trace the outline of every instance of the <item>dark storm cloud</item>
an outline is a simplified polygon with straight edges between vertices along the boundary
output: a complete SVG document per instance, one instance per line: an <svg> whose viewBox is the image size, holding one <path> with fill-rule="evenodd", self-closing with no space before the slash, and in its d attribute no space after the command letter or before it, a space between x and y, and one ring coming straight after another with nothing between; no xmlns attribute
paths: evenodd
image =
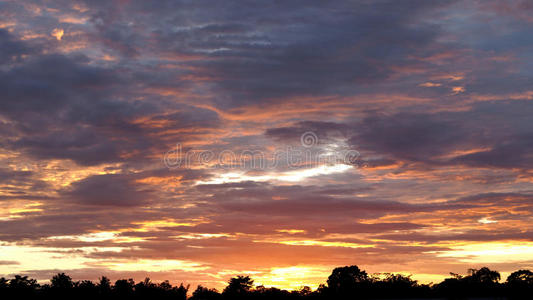
<svg viewBox="0 0 533 300"><path fill-rule="evenodd" d="M24 149L37 158L48 159L54 158L65 159L71 159L81 165L91 165L106 162L120 161L119 156L118 145L112 142L106 143L102 141L102 137L91 131L72 131L52 134L43 137L28 137L19 139L15 144L19 148Z"/></svg>
<svg viewBox="0 0 533 300"><path fill-rule="evenodd" d="M95 203L80 203L75 201L83 201L83 198L74 200L71 195L64 195L60 202L57 198L48 199L43 212L27 213L24 218L17 218L0 221L0 240L12 242L26 240L31 240L38 244L44 245L51 241L43 238L68 235L73 236L94 232L94 228L99 228L107 230L114 230L125 227L132 228L139 227L130 223L139 221L139 215L143 215L147 219L159 217L151 213L138 208L132 203L125 204L123 203L116 204L110 203L101 204ZM63 246L68 246L65 240ZM57 241L58 246L62 241ZM100 242L98 245L103 246Z"/></svg>
<svg viewBox="0 0 533 300"><path fill-rule="evenodd" d="M401 113L390 115L377 115L367 117L353 129L354 135L349 142L358 149L371 150L395 159L417 162L423 162L435 165L460 164L501 168L530 168L533 159L527 150L531 147L533 131L529 125L529 116L533 108L531 101L500 101L476 104L470 110L461 112L425 113ZM475 149L475 153L460 155L453 155L454 151L466 151ZM451 159L441 158L446 155L452 155Z"/></svg>
<svg viewBox="0 0 533 300"><path fill-rule="evenodd" d="M27 239L33 240L44 245L50 242L44 240L39 242L38 239L54 236L67 235L78 235L91 232L97 227L101 230L115 230L122 228L138 229L140 225L135 222L160 220L163 215L170 218L186 219L201 216L206 212L171 207L183 205L188 202L178 199L173 199L174 191L167 194L155 191L153 186L143 185L135 181L154 178L187 185L197 180L209 178L209 174L199 170L177 170L160 169L144 171L134 174L119 174L93 175L72 183L68 186L58 191L52 191L48 188L43 190L48 191L47 196L35 196L31 199L43 201L43 211L22 213L18 215L25 217L0 221L0 240L15 241ZM0 199L28 199L27 195L19 193L9 198L1 195ZM141 206L150 204L162 205L166 208L161 210L154 207L147 210ZM56 246L68 247L68 243L64 241L57 241ZM44 187L37 187L29 185L40 192ZM19 191L24 182L18 181ZM94 245L105 246L101 242ZM33 195L30 189L28 195ZM81 242L74 242L79 246ZM74 245L71 240L70 246Z"/></svg>
<svg viewBox="0 0 533 300"><path fill-rule="evenodd" d="M370 117L364 120L363 124L357 130L359 134L351 140L353 144L373 150L380 153L392 154L395 158L422 161L447 153L452 150L459 144L469 141L471 137L464 134L468 132L468 128L463 128L464 125L440 119L434 116L422 114L401 113L393 116L380 116Z"/></svg>
<svg viewBox="0 0 533 300"><path fill-rule="evenodd" d="M304 10L290 9L297 4L269 4L262 6L258 21L246 23L247 30L245 34L233 33L191 32L186 41L193 45L193 51L206 50L212 59L206 62L195 63L194 65L203 68L202 72L214 79L223 92L232 96L221 96L218 104L239 103L292 96L300 96L330 93L344 93L356 90L359 86L388 78L393 72L392 67L410 63L406 53L415 56L431 43L439 29L430 25L414 30L408 24L419 15L432 8L421 3L409 5L399 4L385 10L365 3L361 4L318 3L310 4L306 1ZM240 10L248 10L253 14L258 12L256 7L244 5ZM324 13L324 11L335 13L336 17ZM390 46L383 47L384 42Z"/></svg>
<svg viewBox="0 0 533 300"><path fill-rule="evenodd" d="M5 29L0 29L0 65L6 63L19 61L22 55L30 53L34 51L30 46L25 43L18 40L14 37Z"/></svg>
<svg viewBox="0 0 533 300"><path fill-rule="evenodd" d="M121 154L128 151L145 150L153 144L139 126L132 123L133 119L156 110L153 104L121 100L126 95L121 91L125 87L123 79L118 76L116 70L87 65L87 58L82 56L44 55L30 58L10 69L0 73L0 86L4 91L0 104L1 114L10 121L4 144L10 148L25 151L34 157L48 159L52 158L70 159L82 165L91 165L107 162L121 161ZM135 135L134 139L124 138Z"/></svg>
<svg viewBox="0 0 533 300"><path fill-rule="evenodd" d="M46 181L43 181L37 173L30 171L15 170L8 167L2 167L0 170L0 200L44 200L51 197L40 192L50 187Z"/></svg>
<svg viewBox="0 0 533 300"><path fill-rule="evenodd" d="M425 21L424 17L447 7L451 1L435 3L416 1L401 4L393 1L373 2L339 2L303 1L269 3L253 1L212 3L179 1L160 1L155 5L138 1L123 3L104 3L91 1L86 3L90 10L91 17L90 21L96 30L92 35L94 41L102 44L104 48L114 50L123 58L140 58L143 53L182 60L183 65L194 68L194 75L210 80L209 87L216 94L215 101L220 107L234 107L253 102L264 102L269 99L311 95L349 94L364 88L369 84L387 79L401 68L413 64L422 65L415 57L427 57L438 51L434 44L441 31L438 25ZM417 21L424 26L413 26Z"/></svg>
<svg viewBox="0 0 533 300"><path fill-rule="evenodd" d="M243 212L251 214L267 214L271 216L284 215L298 216L301 218L314 217L324 217L328 215L341 216L350 215L354 217L364 218L375 217L385 214L388 212L415 211L418 209L409 205L395 202L387 202L372 200L362 200L350 199L340 200L323 197L314 197L308 196L306 197L288 200L280 200L276 201L268 200L253 202L255 201L233 201L222 204L221 207L230 211L237 212ZM240 199L248 199L250 198L244 197Z"/></svg>
<svg viewBox="0 0 533 300"><path fill-rule="evenodd" d="M82 234L98 225L107 224L98 214L71 212L62 211L60 214L49 209L46 215L30 215L23 218L0 221L0 237L3 241L12 242L27 240L32 240L37 242L38 239L51 236L66 235L75 235Z"/></svg>
<svg viewBox="0 0 533 300"><path fill-rule="evenodd" d="M512 168L531 169L533 159L529 150L533 142L533 131L529 125L533 106L529 100L497 101L477 103L469 109L457 112L402 112L391 114L370 112L361 120L354 119L351 123L319 122L299 122L289 127L270 128L265 131L265 135L283 143L299 143L301 135L309 131L317 135L319 143L326 144L335 140L347 141L353 149L366 153L370 152L382 156L367 161L370 166L392 165L395 161L419 162L435 166L452 165L459 164L477 167ZM461 151L474 151L461 155Z"/></svg>
<svg viewBox="0 0 533 300"><path fill-rule="evenodd" d="M533 165L533 155L529 149L533 149L533 135L529 136L522 136L514 137L513 141L507 143L503 145L499 145L489 151L485 151L477 153L465 155L457 158L455 161L471 166L486 167L491 167L489 166L504 168L531 168Z"/></svg>
<svg viewBox="0 0 533 300"><path fill-rule="evenodd" d="M1 87L5 92L2 97L1 114L10 120L12 127L11 136L7 136L7 147L23 150L38 158L48 158L71 159L83 165L88 165L119 160L118 155L123 144L132 145L131 142L117 140L111 136L121 132L131 134L140 132L135 125L129 124L128 120L143 108L149 108L146 104L122 102L116 99L112 92L120 80L113 71L87 65L87 58L82 56L70 57L59 55L46 55L32 58L0 74ZM135 146L140 147L142 141L135 141Z"/></svg>
<svg viewBox="0 0 533 300"><path fill-rule="evenodd" d="M312 132L317 135L318 141L320 143L326 143L333 138L347 138L352 134L350 125L346 124L331 122L305 121L303 122L299 122L293 126L289 127L270 128L265 131L265 135L283 143L300 143L300 139L303 134L307 132Z"/></svg>
<svg viewBox="0 0 533 300"><path fill-rule="evenodd" d="M68 102L79 105L93 96L101 96L97 90L108 88L117 79L107 70L86 65L86 57L68 57L60 55L43 55L27 60L23 63L1 73L2 90L7 91L3 94L2 109L3 114L10 114L7 116L20 116L26 113L48 113L63 109Z"/></svg>
<svg viewBox="0 0 533 300"><path fill-rule="evenodd" d="M102 43L106 48L112 49L117 51L121 54L122 58L133 58L139 55L139 49L142 49L142 43L138 42L138 40L136 44L137 34L130 28L132 27L119 24L115 24L111 27L105 26L104 24L100 24L99 19L97 19L96 24L96 28L98 29L98 33L92 38Z"/></svg>
<svg viewBox="0 0 533 300"><path fill-rule="evenodd" d="M212 128L217 127L221 125L221 121L217 113L213 111L209 110L192 107L184 107L180 111L169 114L158 115L154 115L151 119L153 121L165 121L169 129L170 128L196 128L201 129Z"/></svg>
<svg viewBox="0 0 533 300"><path fill-rule="evenodd" d="M0 70L0 88L4 91L0 105L0 112L9 122L4 123L1 133L5 138L3 142L4 146L15 150L21 150L38 159L70 159L81 165L95 165L103 163L122 162L125 155L131 160L133 152L140 159L144 158L156 144L161 148L166 147L164 142L152 139L149 135L160 131L194 127L203 128L213 128L221 124L217 114L208 110L160 101L167 106L163 110L156 101L144 101L132 100L144 94L142 88L175 87L171 82L176 74L162 72L152 69L125 69L119 66L99 66L93 63L90 58L82 54L61 55L32 52L29 56L8 68ZM2 30L1 38L8 38L2 49L24 54L20 45L27 45ZM164 128L143 128L143 124L135 124L137 118L150 118L155 122L166 122Z"/></svg>
<svg viewBox="0 0 533 300"><path fill-rule="evenodd" d="M533 199L533 194L524 192L520 193L518 192L514 193L492 192L484 193L462 197L458 199L453 201L453 203L467 204L486 205L493 205L512 206L516 205L525 204L528 206L533 206L533 202L530 201ZM528 209L525 206L524 209Z"/></svg>
<svg viewBox="0 0 533 300"><path fill-rule="evenodd" d="M0 183L5 184L3 183L13 184L22 181L30 179L34 173L30 171L20 171L12 170L8 168L0 168Z"/></svg>
<svg viewBox="0 0 533 300"><path fill-rule="evenodd" d="M437 211L441 209L447 209L468 208L473 206L467 203L431 204L412 204L389 200L384 200L373 197L353 197L354 190L347 195L335 196L336 192L328 187L318 187L293 185L289 186L277 186L264 183L259 184L249 184L244 188L238 186L214 185L204 187L200 186L201 190L210 194L213 200L208 205L222 208L229 213L248 214L255 216L266 215L270 217L291 217L298 216L299 220L316 220L330 218L335 218L339 221L345 218L352 220L374 218L389 214ZM278 200L273 200L277 195L283 198Z"/></svg>
<svg viewBox="0 0 533 300"><path fill-rule="evenodd" d="M104 175L94 175L72 184L71 190L64 192L64 196L69 198L82 204L90 205L129 206L137 206L147 202L152 191L134 183L132 177L127 175L110 174Z"/></svg>

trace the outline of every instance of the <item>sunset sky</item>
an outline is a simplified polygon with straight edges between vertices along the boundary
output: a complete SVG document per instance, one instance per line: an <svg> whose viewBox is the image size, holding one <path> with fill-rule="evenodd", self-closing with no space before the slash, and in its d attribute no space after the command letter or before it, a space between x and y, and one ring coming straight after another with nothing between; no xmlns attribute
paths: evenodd
<svg viewBox="0 0 533 300"><path fill-rule="evenodd" d="M305 285L315 288L326 280L334 267L355 264L369 272L396 272L409 275L424 283L440 281L452 272L464 274L468 268L487 266L501 272L504 280L510 271L533 268L533 6L530 1L151 1L59 1L0 1L0 277L24 274L44 282L57 272L66 272L76 280L100 277L166 280L222 288L232 275L251 275L257 284L292 289Z"/></svg>

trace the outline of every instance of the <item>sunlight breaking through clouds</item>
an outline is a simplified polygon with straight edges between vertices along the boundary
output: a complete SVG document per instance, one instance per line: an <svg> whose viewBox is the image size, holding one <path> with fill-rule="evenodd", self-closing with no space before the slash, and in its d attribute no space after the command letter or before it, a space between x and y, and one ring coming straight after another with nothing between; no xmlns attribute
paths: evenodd
<svg viewBox="0 0 533 300"><path fill-rule="evenodd" d="M491 243L468 244L460 246L452 246L450 251L437 252L437 257L443 257L456 258L463 262L475 264L500 263L526 262L531 260L531 255L533 252L533 242L517 242L509 243L493 242Z"/></svg>
<svg viewBox="0 0 533 300"><path fill-rule="evenodd" d="M345 172L353 168L353 166L341 164L330 166L324 165L313 168L280 172L268 175L248 175L247 172L233 172L223 173L216 176L208 181L198 181L197 184L216 184L233 183L249 181L274 181L299 182L315 176L336 174Z"/></svg>

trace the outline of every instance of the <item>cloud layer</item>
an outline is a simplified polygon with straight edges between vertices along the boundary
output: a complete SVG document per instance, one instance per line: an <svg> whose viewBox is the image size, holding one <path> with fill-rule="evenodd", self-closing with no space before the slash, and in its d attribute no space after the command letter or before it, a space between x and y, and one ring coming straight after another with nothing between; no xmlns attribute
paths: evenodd
<svg viewBox="0 0 533 300"><path fill-rule="evenodd" d="M261 283L293 288L322 282L331 268L355 263L372 272L414 272L424 281L485 264L504 272L532 267L533 165L532 70L531 7L526 2L424 1L361 1L221 2L193 1L59 1L53 2L29 1L0 1L0 178L0 275L23 273L43 279L59 269L84 279L93 279L105 272L115 277L148 276L220 287L229 276L240 272L252 274ZM306 276L297 282L278 274L295 265ZM303 133L314 139L308 144L302 144ZM264 165L258 169L256 154Z"/></svg>

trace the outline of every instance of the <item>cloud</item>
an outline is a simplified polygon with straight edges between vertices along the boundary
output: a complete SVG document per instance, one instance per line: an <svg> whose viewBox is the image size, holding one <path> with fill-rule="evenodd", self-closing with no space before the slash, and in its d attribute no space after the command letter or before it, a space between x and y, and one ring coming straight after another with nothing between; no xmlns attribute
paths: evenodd
<svg viewBox="0 0 533 300"><path fill-rule="evenodd" d="M62 192L65 199L71 199L85 205L123 206L137 206L142 204L148 202L152 191L135 184L130 176L126 175L112 174L95 175L76 182L72 183L70 189Z"/></svg>
<svg viewBox="0 0 533 300"><path fill-rule="evenodd" d="M172 271L151 273L157 276L206 278L216 286L229 271L260 270L306 264L324 268L353 262L377 271L413 271L458 268L459 259L436 257L436 251L452 251L447 245L454 240L468 245L484 242L512 243L530 241L532 159L531 96L530 20L525 3L479 5L460 1L399 3L392 1L368 2L301 1L277 3L222 1L160 1L156 5L141 1L97 1L40 3L12 2L0 4L0 160L0 240L14 247L33 247L36 260L51 253L86 262L70 272L82 280L107 273L118 277L148 275L143 271L119 271L104 263L140 260L187 260L208 268L202 273ZM309 148L314 155L352 149L360 152L364 167L343 169L336 173L297 177L292 182L281 180L289 166L280 165L271 170L226 170L202 163L168 170L163 163L164 154L180 145L184 151L262 150L267 155L289 146L300 150L302 133L314 132L319 142ZM10 268L46 277L57 270L29 268L19 258ZM63 37L49 35L55 28L64 30ZM303 163L296 171L306 172L311 166ZM481 219L494 220L498 223L480 224ZM225 175L236 181L221 183ZM91 235L109 237L93 240Z"/></svg>
<svg viewBox="0 0 533 300"><path fill-rule="evenodd" d="M150 142L140 134L140 130L132 121L134 117L140 115L142 110L151 110L150 105L118 100L118 95L113 90L121 80L113 74L115 71L87 65L84 57L68 57L60 55L46 55L28 59L21 64L0 73L0 86L6 89L1 106L3 116L9 120L10 130L5 133L7 147L24 151L37 158L46 159L54 158L63 159L71 159L83 165L90 165L121 160L121 154L127 150L126 145L136 149L149 147ZM137 141L118 140L113 136L119 132L140 135Z"/></svg>
<svg viewBox="0 0 533 300"><path fill-rule="evenodd" d="M212 59L205 61L191 62L193 66L200 68L202 74L213 80L223 93L229 95L217 101L220 106L241 105L250 100L257 101L280 99L291 96L315 95L340 92L344 93L356 91L358 87L389 78L395 73L392 67L410 63L405 54L409 52L413 55L431 45L438 31L437 27L429 25L423 30L411 30L407 20L411 20L427 10L436 9L426 5L408 7L396 6L395 10L403 12L392 14L383 14L383 10L369 6L363 3L311 4L306 3L308 10L289 9L293 4L286 4L282 7L268 5L262 9L259 23L248 23L237 31L225 32L208 31L201 27L194 27L162 36L167 40L172 40L179 45L188 45L191 52L201 52ZM228 15L228 20L214 20L216 26L227 26L223 23L236 18L230 13L231 5L219 7L223 16ZM339 14L335 19L323 14L324 9L335 12L350 11L350 14ZM385 50L381 45L386 40L394 51ZM253 11L255 8L244 5L241 9L240 18L243 11ZM268 17L273 14L277 16L275 20ZM349 32L344 28L353 28Z"/></svg>
<svg viewBox="0 0 533 300"><path fill-rule="evenodd" d="M389 115L383 114L370 115L352 129L355 133L350 140L350 144L365 150L370 150L394 159L426 163L433 165L466 164L473 166L483 166L499 168L530 168L531 156L525 152L530 142L531 131L525 127L528 112L532 107L529 102L523 101L516 102L494 102L475 105L469 110L457 112L427 113L401 113Z"/></svg>
<svg viewBox="0 0 533 300"><path fill-rule="evenodd" d="M4 29L0 29L0 42L2 45L0 48L0 64L6 64L11 62L15 62L21 60L23 55L26 55L34 52L35 51L32 47L21 41L17 40L14 36Z"/></svg>

